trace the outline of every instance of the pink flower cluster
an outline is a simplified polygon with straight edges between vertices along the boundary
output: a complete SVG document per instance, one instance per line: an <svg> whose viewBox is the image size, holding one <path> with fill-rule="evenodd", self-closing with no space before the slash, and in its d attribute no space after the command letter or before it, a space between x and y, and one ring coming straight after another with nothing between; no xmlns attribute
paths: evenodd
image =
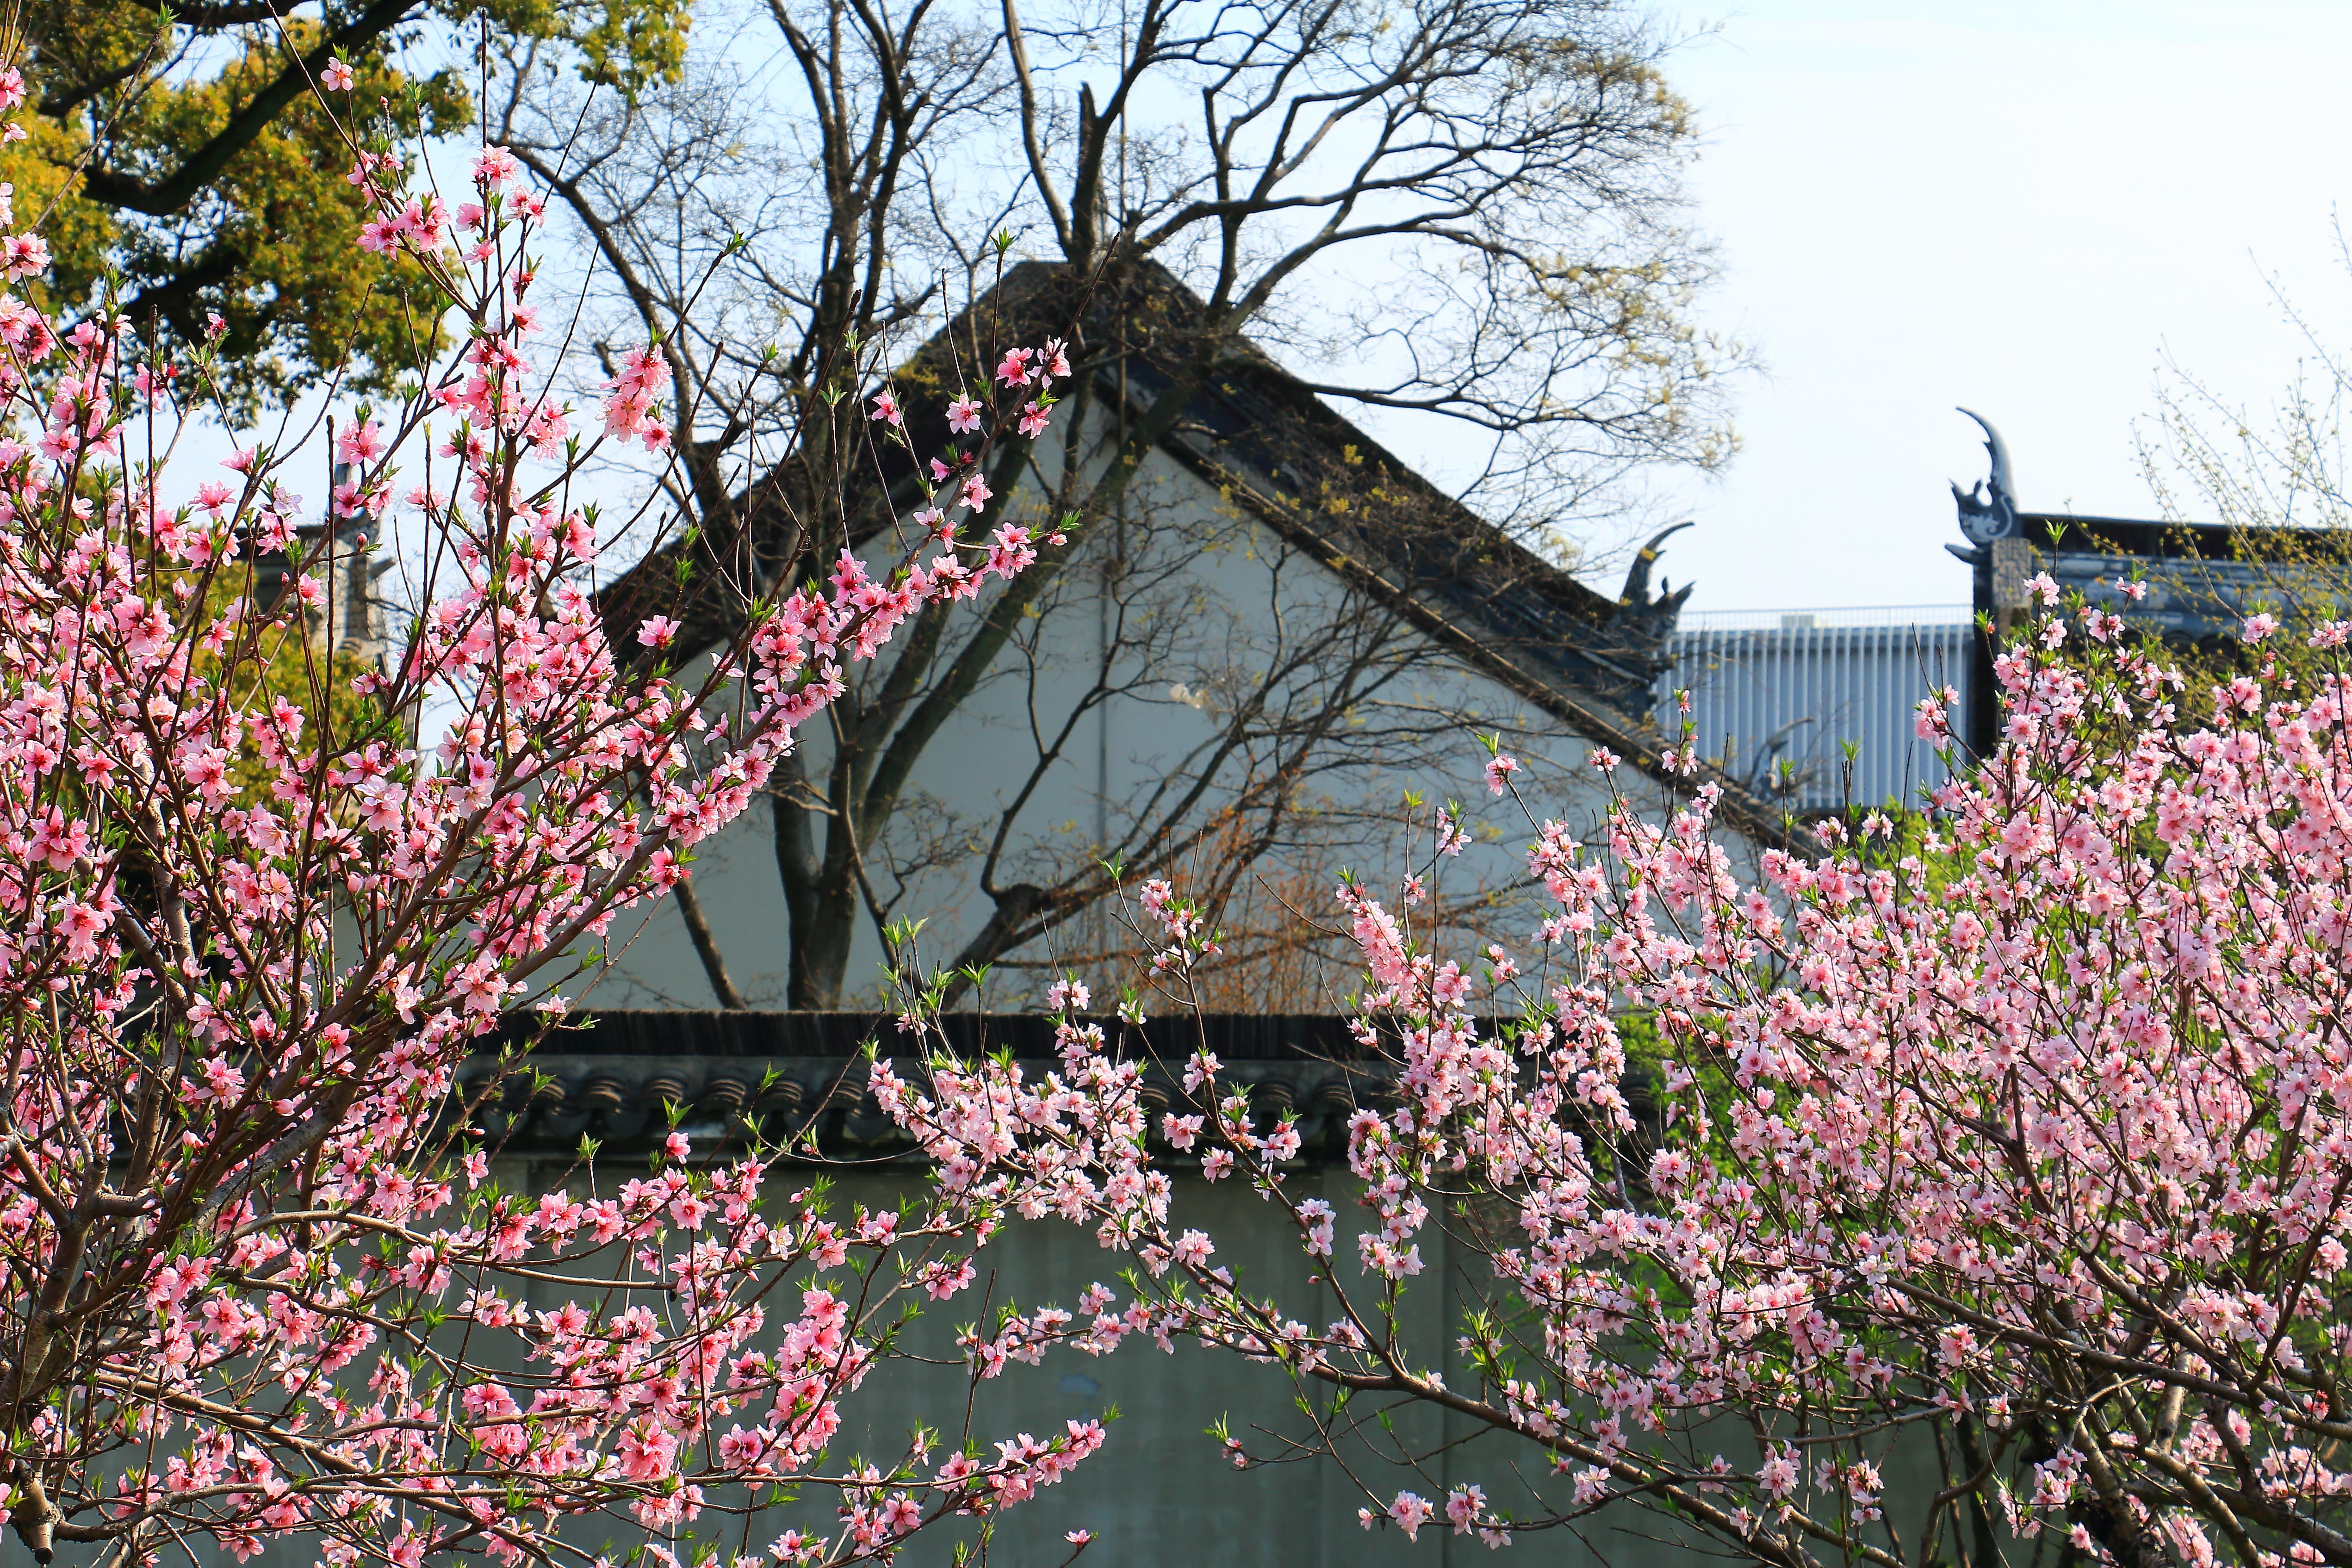
<svg viewBox="0 0 2352 1568"><path fill-rule="evenodd" d="M567 1515L609 1513L657 1543L785 1479L839 1491L840 1528L777 1550L781 1563L887 1557L928 1520L993 1512L1058 1479L1103 1441L1092 1424L934 1461L919 1435L892 1468L836 1476L820 1466L904 1299L947 1300L971 1285L992 1219L957 1185L929 1206L833 1218L808 1190L785 1197L775 1139L719 1167L674 1134L651 1176L614 1182L588 1162L564 1187L526 1196L489 1181L497 1101L459 1103L456 1072L484 1035L533 1009L560 1019L617 918L683 881L692 847L742 812L804 724L911 614L1020 572L1034 556L1021 529L879 572L845 554L832 580L752 617L688 685L620 655L584 572L597 540L572 490L567 418L524 350L536 321L519 234L540 214L509 152L487 148L457 222L475 241L457 259L439 199L407 193L396 153L363 152L352 177L373 208L358 243L413 257L466 322L465 345L412 399L338 423L338 514L387 514L402 461L464 481L407 491L440 570L387 668L353 670L320 645L322 551L271 455L248 443L183 505L167 500L165 464L136 441L216 369L208 341L180 365L114 318L54 325L26 300L0 292L0 426L42 434L0 443L0 1040L10 1066L0 1159L0 1301L9 1322L6 1521L37 1553L79 1542L132 1563L200 1537L245 1560L275 1538L306 1539L328 1563L417 1563L457 1551L540 1560ZM660 451L653 350L625 357L606 430ZM1025 1319L999 1356L1030 1356L1067 1325ZM674 617L632 628L649 648L676 643Z"/></svg>
<svg viewBox="0 0 2352 1568"><path fill-rule="evenodd" d="M946 421L952 434L982 434L993 423L1033 440L1048 429L1056 400L1050 391L1053 382L1071 378L1073 371L1063 340L1048 339L1043 349L1018 347L1005 350L996 371L996 385L1013 395L1000 406L995 389L982 385L983 398L962 392L947 405ZM924 488L926 506L915 517L952 541L956 527L948 515L958 507L976 517L995 495L984 473L988 439L973 450L932 458L916 476ZM871 422L882 425L886 441L911 451L904 408L893 389L886 387L870 399ZM1016 570L1035 558L1027 528L1014 528L1010 538L1000 528L992 558L1017 557ZM1049 532L1046 542L1058 546L1067 541L1059 529Z"/></svg>
<svg viewBox="0 0 2352 1568"><path fill-rule="evenodd" d="M2273 1563L2332 1561L2352 1499L2344 1311L2352 1282L2352 673L2280 667L2273 617L2247 622L2248 670L2197 692L2110 614L2035 584L2048 614L1997 661L2007 737L1998 752L1938 792L1907 841L1886 814L1822 835L1820 854L1770 851L1748 886L1714 829L1715 788L1660 823L1621 803L1591 846L1560 822L1538 822L1526 863L1549 907L1527 955L1495 946L1480 977L1422 946L1408 920L1355 884L1339 895L1369 972L1358 1036L1394 1073L1396 1102L1355 1112L1345 1135L1363 1216L1345 1248L1330 1205L1292 1192L1289 1117L1269 1124L1212 1057L1192 1061L1155 1155L1139 1126L1138 1064L1066 1022L1066 1069L1033 1083L1013 1066L931 1067L931 1095L891 1101L963 1189L1047 1182L1055 1211L1143 1264L1129 1304L1098 1301L1095 1343L1183 1333L1303 1377L1445 1406L1547 1453L1565 1490L1520 1487L1513 1509L1451 1490L1443 1517L1496 1538L1622 1496L1661 1502L1755 1559L1794 1565L1828 1548L1892 1568L1911 1559L1882 1522L1888 1434L1962 1426L1943 1484L2019 1536L2053 1528L2101 1560ZM1288 1214L1331 1322L1316 1330L1227 1269L1212 1238L1171 1217L1170 1165L1197 1161L1202 1176L1240 1177ZM1442 1213L1493 1285L1457 1342L1467 1384L1417 1361L1395 1306ZM1154 967L1180 978L1195 931L1172 888L1149 885L1142 904L1177 953ZM1410 1487L1362 1513L1413 1536L1442 1511ZM1801 1435L1743 1460L1718 1450L1727 1418ZM2308 632L2315 657L2352 643L2342 624ZM1943 736L1949 694L1921 706L1922 733Z"/></svg>
<svg viewBox="0 0 2352 1568"><path fill-rule="evenodd" d="M667 428L652 412L662 384L668 378L668 370L655 348L634 346L624 352L619 369L604 385L609 391L603 408L604 427L608 435L622 440L635 439L648 451L660 451L669 440Z"/></svg>

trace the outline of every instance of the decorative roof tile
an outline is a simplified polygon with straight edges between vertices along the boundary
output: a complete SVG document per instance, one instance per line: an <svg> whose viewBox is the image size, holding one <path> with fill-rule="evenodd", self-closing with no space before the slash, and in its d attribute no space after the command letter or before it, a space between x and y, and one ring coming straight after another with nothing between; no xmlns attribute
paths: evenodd
<svg viewBox="0 0 2352 1568"><path fill-rule="evenodd" d="M894 1016L884 1013L637 1010L596 1013L553 1025L536 1016L517 1017L459 1071L458 1094L496 1145L511 1154L570 1155L585 1136L607 1149L649 1146L670 1128L672 1112L706 1156L752 1133L772 1139L814 1133L826 1156L915 1157L910 1143L867 1092L867 1044L911 1081L921 1077L917 1050ZM1160 1113L1184 1103L1179 1082L1188 1057L1202 1043L1221 1061L1220 1084L1247 1087L1255 1117L1266 1124L1296 1111L1306 1159L1331 1159L1344 1153L1347 1122L1360 1106L1393 1104L1394 1069L1359 1046L1344 1016L1215 1014L1130 1026L1103 1019L1116 1054L1147 1063L1142 1097L1157 1134ZM940 1020L950 1046L964 1057L1005 1051L1034 1072L1057 1064L1053 1021L1033 1016L957 1013Z"/></svg>

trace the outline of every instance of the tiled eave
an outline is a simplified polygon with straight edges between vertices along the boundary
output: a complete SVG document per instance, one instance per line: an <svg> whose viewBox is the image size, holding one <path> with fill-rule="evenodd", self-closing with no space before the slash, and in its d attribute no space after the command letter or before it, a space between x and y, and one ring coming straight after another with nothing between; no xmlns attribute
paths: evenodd
<svg viewBox="0 0 2352 1568"><path fill-rule="evenodd" d="M516 1019L459 1071L459 1092L495 1146L509 1154L561 1158L593 1138L607 1152L650 1146L669 1131L672 1112L706 1157L748 1139L754 1124L767 1140L803 1139L814 1127L817 1149L828 1158L914 1157L910 1143L867 1092L867 1042L904 1077L919 1082L922 1046L882 1013L645 1010L597 1013L551 1030L537 1018ZM1160 1111L1183 1103L1179 1081L1189 1053L1203 1045L1223 1061L1220 1084L1246 1086L1263 1124L1296 1109L1306 1158L1330 1159L1344 1153L1346 1123L1360 1106L1392 1103L1393 1070L1360 1048L1342 1017L1323 1015L1214 1015L1155 1021L1139 1029L1102 1019L1116 1054L1146 1063L1144 1098L1157 1133ZM964 1058L1008 1051L1033 1075L1056 1067L1052 1020L1029 1015L951 1014L940 1025L952 1050Z"/></svg>

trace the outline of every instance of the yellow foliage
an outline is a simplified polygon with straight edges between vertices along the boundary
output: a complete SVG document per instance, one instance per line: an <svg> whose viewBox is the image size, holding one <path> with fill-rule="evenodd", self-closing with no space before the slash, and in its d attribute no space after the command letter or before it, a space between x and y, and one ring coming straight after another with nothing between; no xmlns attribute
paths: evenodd
<svg viewBox="0 0 2352 1568"><path fill-rule="evenodd" d="M392 65L395 45L414 59L418 41L370 20L380 13L330 13L330 25L310 18L238 26L188 24L135 0L47 0L26 16L20 47L32 99L26 141L0 149L0 176L16 186L18 225L37 225L55 262L47 305L89 307L108 279L139 329L154 321L185 341L201 335L215 312L226 326L219 356L235 378L225 389L243 413L262 401L281 401L339 370L353 391L388 387L439 342L439 306L412 266L358 250L361 200L347 180L356 141L412 151L425 139L462 133L475 120L465 47L484 27L503 45L541 40L567 47L581 77L626 89L676 78L684 64L688 0L431 0L452 67L414 77ZM358 77L349 94L314 92L304 62L322 49L344 58Z"/></svg>
<svg viewBox="0 0 2352 1568"><path fill-rule="evenodd" d="M78 167L88 142L77 127L35 117L26 117L26 140L0 144L0 180L12 187L13 230L38 232L47 244L53 265L49 277L25 279L16 289L44 309L54 309L60 298L78 299L88 295L120 233L111 213L83 196Z"/></svg>

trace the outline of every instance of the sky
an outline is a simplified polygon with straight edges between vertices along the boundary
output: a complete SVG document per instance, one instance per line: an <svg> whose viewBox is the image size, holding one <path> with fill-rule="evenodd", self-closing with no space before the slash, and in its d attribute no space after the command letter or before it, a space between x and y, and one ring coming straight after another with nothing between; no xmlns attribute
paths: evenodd
<svg viewBox="0 0 2352 1568"><path fill-rule="evenodd" d="M1678 512L1697 524L1670 545L1664 569L1677 581L1695 576L1694 611L1965 601L1967 570L1943 551L1959 539L1947 480L1969 484L1987 472L1979 434L1955 404L1982 412L2005 435L2025 508L2129 517L2158 515L2133 444L2134 426L2156 411L2159 367L2168 361L2262 418L2307 351L2272 294L2275 280L2331 341L2352 344L2352 280L2336 247L2336 207L2352 190L2352 4L1946 0L1752 0L1743 11L1682 14L1685 29L1714 28L1685 47L1670 74L1699 112L1707 146L1693 172L1694 221L1718 242L1724 277L1700 316L1749 340L1769 369L1738 397L1743 449L1721 481L1684 483Z"/></svg>
<svg viewBox="0 0 2352 1568"><path fill-rule="evenodd" d="M1978 431L1954 406L1979 410L2004 433L2026 508L2127 517L2157 514L2134 444L2135 426L2157 409L2160 368L2168 361L2262 419L2309 349L2283 316L2274 284L2336 344L2352 349L2352 276L2336 246L2336 213L2352 181L2352 1L2213 0L1749 0L1743 10L1661 12L1691 37L1670 64L1670 79L1697 109L1706 146L1691 173L1692 223L1716 241L1723 276L1696 315L1748 340L1765 366L1736 392L1743 448L1721 479L1670 481L1667 516L1696 522L1670 544L1663 570L1677 583L1696 577L1693 612L1959 603L1969 597L1967 572L1943 548L1959 540L1947 480L1969 484L1987 472ZM1444 456L1396 430L1399 449L1440 473Z"/></svg>

